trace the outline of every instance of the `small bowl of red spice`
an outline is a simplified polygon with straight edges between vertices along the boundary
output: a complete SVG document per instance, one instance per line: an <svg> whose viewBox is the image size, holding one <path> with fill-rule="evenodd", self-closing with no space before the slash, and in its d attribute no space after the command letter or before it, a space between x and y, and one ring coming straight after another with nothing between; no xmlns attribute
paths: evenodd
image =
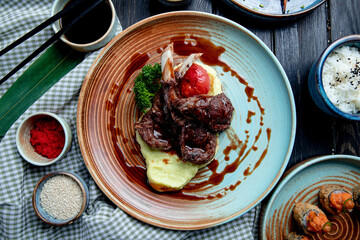
<svg viewBox="0 0 360 240"><path fill-rule="evenodd" d="M39 112L30 115L21 123L17 130L16 139L18 151L25 160L34 165L41 166L45 166L54 163L64 157L69 150L71 145L72 137L71 129L67 122L61 117L53 113L47 112Z"/></svg>

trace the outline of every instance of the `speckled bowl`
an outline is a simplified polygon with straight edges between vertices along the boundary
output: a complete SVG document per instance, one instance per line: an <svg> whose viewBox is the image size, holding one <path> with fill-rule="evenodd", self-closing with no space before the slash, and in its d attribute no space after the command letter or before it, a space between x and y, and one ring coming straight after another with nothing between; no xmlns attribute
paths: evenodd
<svg viewBox="0 0 360 240"><path fill-rule="evenodd" d="M308 78L308 86L310 94L316 105L322 110L326 113L332 116L339 117L344 119L360 121L360 114L352 114L346 113L337 108L330 100L325 92L322 80L322 76L323 68L325 62L330 53L335 49L342 46L351 46L360 48L360 35L351 35L339 39L334 42L325 49L321 55L318 60L316 60L311 69Z"/></svg>
<svg viewBox="0 0 360 240"><path fill-rule="evenodd" d="M287 7L284 9L286 13L282 13L282 8L280 0L253 0L249 1L243 0L222 0L224 3L238 11L245 16L253 18L256 20L267 22L273 22L275 23L289 21L294 21L308 14L327 1L325 0L295 0L287 1Z"/></svg>
<svg viewBox="0 0 360 240"><path fill-rule="evenodd" d="M117 20L115 9L113 4L111 0L107 1L110 7L112 15L112 17L110 25L107 31L102 37L97 40L96 41L84 44L80 44L74 43L70 41L63 35L60 39L66 44L74 49L78 51L84 52L88 52L96 50L104 46L109 42L113 39L112 38L116 35L117 28L119 23ZM64 7L69 1L70 0L55 0L52 7L51 12L51 16L52 16L61 11ZM61 22L60 20L53 22L52 27L55 33L59 31L61 28Z"/></svg>
<svg viewBox="0 0 360 240"><path fill-rule="evenodd" d="M39 166L46 166L54 163L58 161L64 157L69 150L71 146L72 138L72 134L71 129L67 122L61 117L53 113L47 112L38 112L28 116L24 120L20 125L17 130L16 136L16 140L17 148L21 156L28 162L34 165ZM39 119L45 117L50 117L56 119L61 125L64 131L65 135L65 141L63 149L61 153L55 158L50 159L43 156L35 152L33 147L30 142L30 132L34 127L35 122Z"/></svg>
<svg viewBox="0 0 360 240"><path fill-rule="evenodd" d="M84 180L78 175L74 173L62 171L60 172L56 172L50 173L41 178L36 185L33 192L32 201L33 207L36 214L42 221L50 225L57 226L61 226L71 224L77 220L87 208L89 200L89 190ZM56 176L59 175L64 175L70 177L77 182L80 187L82 191L83 203L79 212L75 217L68 219L64 220L60 220L55 218L51 216L45 211L41 205L40 200L40 194L45 183L52 177Z"/></svg>

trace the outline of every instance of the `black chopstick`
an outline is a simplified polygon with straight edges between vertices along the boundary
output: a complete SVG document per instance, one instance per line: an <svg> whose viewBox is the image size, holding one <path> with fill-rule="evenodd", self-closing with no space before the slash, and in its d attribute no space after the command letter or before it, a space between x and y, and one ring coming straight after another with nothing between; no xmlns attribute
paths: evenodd
<svg viewBox="0 0 360 240"><path fill-rule="evenodd" d="M8 79L15 73L24 66L36 56L56 41L80 19L93 9L104 0L97 0L93 1L88 1L91 2L89 6L80 13L79 16L74 19L70 23L63 27L43 44L32 53L19 64L0 80L0 85ZM80 3L89 0L78 0L75 5L68 7L61 11L62 13L60 16L55 15L47 20L36 28L31 31L27 34L10 45L0 52L5 50L8 51L12 48L16 46L14 43L18 44L17 45L26 40L24 37L28 35L27 37L34 35L37 32L41 30L45 27L45 24L49 25L50 24L66 14L73 9L75 9ZM50 21L53 17L54 19ZM35 29L37 29L36 31L35 33ZM10 48L12 44L13 46ZM55 17L56 16L56 20Z"/></svg>
<svg viewBox="0 0 360 240"><path fill-rule="evenodd" d="M76 9L79 4L87 0L73 0L68 3L64 9L51 17L30 31L0 51L0 56L1 56L15 47L29 38L46 27L62 17L67 14L67 13Z"/></svg>

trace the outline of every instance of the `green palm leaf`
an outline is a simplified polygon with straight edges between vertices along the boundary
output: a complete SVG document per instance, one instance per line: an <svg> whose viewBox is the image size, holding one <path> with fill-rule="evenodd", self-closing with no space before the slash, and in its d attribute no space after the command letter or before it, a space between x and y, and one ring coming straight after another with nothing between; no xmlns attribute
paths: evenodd
<svg viewBox="0 0 360 240"><path fill-rule="evenodd" d="M47 49L12 85L4 95L0 98L0 137L3 137L14 122L38 99L57 82L67 73L80 63L85 58L85 53L78 52L72 49L63 43L59 41Z"/></svg>

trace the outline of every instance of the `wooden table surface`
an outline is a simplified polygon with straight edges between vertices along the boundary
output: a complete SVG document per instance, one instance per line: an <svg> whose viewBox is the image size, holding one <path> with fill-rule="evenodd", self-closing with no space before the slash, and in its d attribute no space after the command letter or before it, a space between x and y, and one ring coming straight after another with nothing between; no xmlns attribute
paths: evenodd
<svg viewBox="0 0 360 240"><path fill-rule="evenodd" d="M330 43L341 37L354 34L360 34L360 0L329 0L307 15L295 21L282 23L272 23L264 22L248 17L225 4L222 0L193 0L186 6L174 8L164 6L156 0L113 0L119 18L124 29L141 20L160 13L178 10L192 10L213 13L230 19L247 28L260 38L273 52L279 60L287 74L293 90L297 111L297 127L295 143L289 163L288 168L299 162L315 156L333 154L346 154L360 156L360 138L359 133L360 127L359 123L334 118L324 113L316 107L309 94L307 86L307 77L312 64Z"/></svg>

